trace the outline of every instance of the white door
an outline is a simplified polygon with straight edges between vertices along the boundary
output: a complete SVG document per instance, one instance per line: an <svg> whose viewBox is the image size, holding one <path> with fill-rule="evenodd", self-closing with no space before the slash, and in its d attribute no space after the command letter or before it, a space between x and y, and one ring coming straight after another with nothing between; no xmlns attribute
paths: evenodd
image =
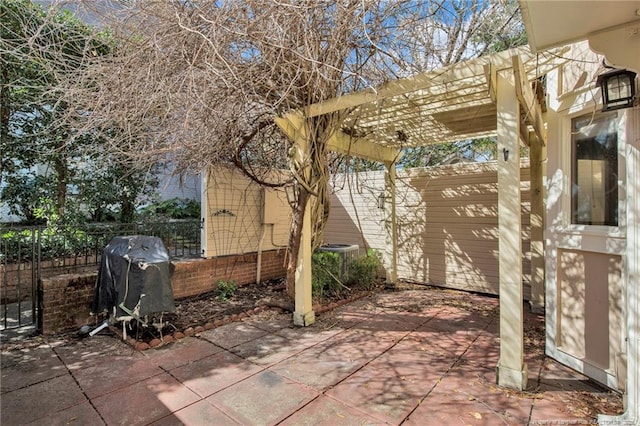
<svg viewBox="0 0 640 426"><path fill-rule="evenodd" d="M592 109L558 117L549 139L547 217L545 234L547 354L565 364L614 389L623 389L625 376L625 343L626 237L626 197L625 156L627 114L625 110L603 113L595 112L592 105Z"/></svg>

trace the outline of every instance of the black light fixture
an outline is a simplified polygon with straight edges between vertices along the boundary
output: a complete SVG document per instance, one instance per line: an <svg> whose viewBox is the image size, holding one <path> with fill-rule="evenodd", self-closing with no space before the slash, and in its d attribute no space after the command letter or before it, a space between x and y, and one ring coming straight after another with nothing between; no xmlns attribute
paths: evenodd
<svg viewBox="0 0 640 426"><path fill-rule="evenodd" d="M384 209L385 207L386 197L384 192L379 194L377 201L378 207L380 209Z"/></svg>
<svg viewBox="0 0 640 426"><path fill-rule="evenodd" d="M598 76L597 83L601 90L603 99L603 107L602 111L610 111L625 108L632 107L635 100L635 81L636 73L626 70L615 69Z"/></svg>

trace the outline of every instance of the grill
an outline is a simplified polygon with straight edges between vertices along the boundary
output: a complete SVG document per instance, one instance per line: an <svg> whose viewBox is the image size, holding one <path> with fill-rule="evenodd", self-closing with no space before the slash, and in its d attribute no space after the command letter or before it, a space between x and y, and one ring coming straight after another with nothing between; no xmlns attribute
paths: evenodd
<svg viewBox="0 0 640 426"><path fill-rule="evenodd" d="M102 257L92 307L93 313L103 313L112 321L123 321L123 337L127 336L125 324L134 319L145 326L159 314L175 311L175 307L171 282L173 266L170 262L168 252L161 240L157 237L135 235L114 237L105 248ZM160 328L162 324L153 324Z"/></svg>

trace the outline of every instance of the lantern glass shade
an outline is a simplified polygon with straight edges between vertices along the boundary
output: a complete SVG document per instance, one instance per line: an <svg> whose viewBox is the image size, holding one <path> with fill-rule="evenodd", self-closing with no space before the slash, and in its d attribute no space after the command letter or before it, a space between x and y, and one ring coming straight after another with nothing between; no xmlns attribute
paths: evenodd
<svg viewBox="0 0 640 426"><path fill-rule="evenodd" d="M625 108L633 106L635 95L635 73L627 70L615 70L598 76L597 84L601 88L603 99L603 111L608 111Z"/></svg>
<svg viewBox="0 0 640 426"><path fill-rule="evenodd" d="M297 193L295 185L291 184L290 185L286 185L284 188L287 200L290 205L293 206L297 203Z"/></svg>

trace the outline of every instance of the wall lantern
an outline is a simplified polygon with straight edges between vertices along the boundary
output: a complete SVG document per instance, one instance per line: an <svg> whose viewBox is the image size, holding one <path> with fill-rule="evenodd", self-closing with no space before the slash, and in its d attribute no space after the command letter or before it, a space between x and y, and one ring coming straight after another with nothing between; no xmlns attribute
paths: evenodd
<svg viewBox="0 0 640 426"><path fill-rule="evenodd" d="M284 186L285 194L288 202L290 206L294 207L297 203L298 196L297 191L295 184L289 184Z"/></svg>
<svg viewBox="0 0 640 426"><path fill-rule="evenodd" d="M380 193L377 200L378 208L380 209L384 209L385 207L385 203L386 197L384 193Z"/></svg>
<svg viewBox="0 0 640 426"><path fill-rule="evenodd" d="M636 73L631 71L615 69L615 70L607 72L598 76L596 85L600 87L603 98L603 107L602 111L610 111L625 108L632 107L635 100L635 81Z"/></svg>

